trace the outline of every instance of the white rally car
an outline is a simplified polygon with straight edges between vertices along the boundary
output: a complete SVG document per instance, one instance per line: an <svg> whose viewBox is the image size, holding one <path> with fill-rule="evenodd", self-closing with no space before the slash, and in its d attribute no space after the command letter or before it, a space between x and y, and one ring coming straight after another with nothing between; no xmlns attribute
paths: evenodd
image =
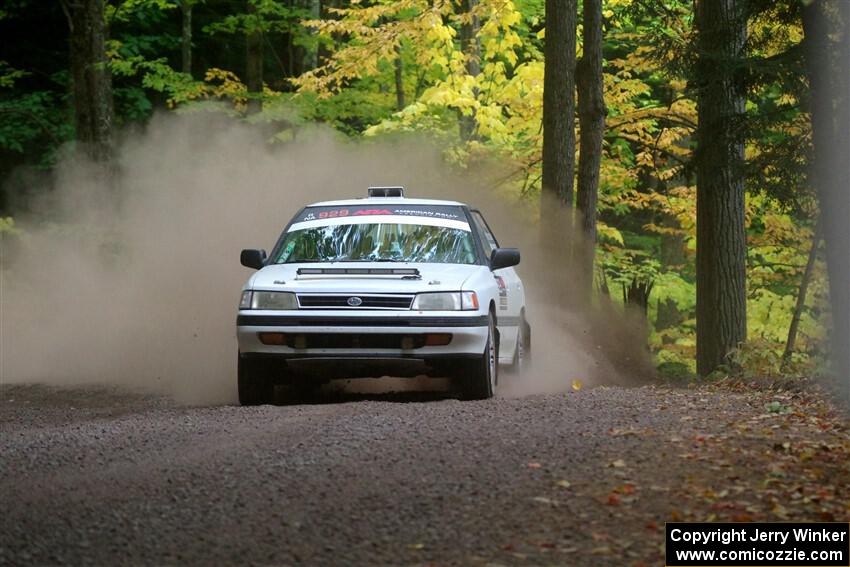
<svg viewBox="0 0 850 567"><path fill-rule="evenodd" d="M294 392L338 378L427 375L452 378L467 399L485 399L493 396L500 364L521 365L530 353L530 328L526 319L524 288L513 267L521 261L518 249L500 247L480 212L458 202L404 198L401 187L370 187L369 198L317 203L300 210L286 227L269 255L263 250L242 250L241 264L258 271L249 278L242 291L237 320L239 401L245 406L272 402L275 384L288 384Z"/></svg>

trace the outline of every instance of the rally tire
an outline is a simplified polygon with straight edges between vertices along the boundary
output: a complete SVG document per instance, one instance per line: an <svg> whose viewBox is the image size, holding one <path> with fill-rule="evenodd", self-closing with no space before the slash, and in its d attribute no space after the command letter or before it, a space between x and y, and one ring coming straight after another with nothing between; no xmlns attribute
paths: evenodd
<svg viewBox="0 0 850 567"><path fill-rule="evenodd" d="M481 357L470 364L468 374L464 380L464 398L470 400L479 400L488 399L494 396L498 375L498 336L496 331L495 318L491 312L488 323L488 335L484 351Z"/></svg>
<svg viewBox="0 0 850 567"><path fill-rule="evenodd" d="M247 406L270 404L274 403L274 383L269 374L260 361L245 359L240 356L238 360L238 396L240 405Z"/></svg>
<svg viewBox="0 0 850 567"><path fill-rule="evenodd" d="M517 336L517 342L515 347L512 365L513 374L521 375L528 370L531 363L531 329L525 318L525 314L521 313Z"/></svg>

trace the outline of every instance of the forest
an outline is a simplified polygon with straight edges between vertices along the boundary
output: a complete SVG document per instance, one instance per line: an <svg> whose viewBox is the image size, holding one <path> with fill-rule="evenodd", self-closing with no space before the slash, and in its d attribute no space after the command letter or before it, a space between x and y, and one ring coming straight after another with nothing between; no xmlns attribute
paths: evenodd
<svg viewBox="0 0 850 567"><path fill-rule="evenodd" d="M773 377L813 376L827 371L831 354L842 377L848 373L850 191L847 184L848 32L850 3L833 0L663 0L7 0L0 11L0 235L5 241L23 237L25 229L15 223L25 196L71 154L107 164L119 139L162 113L214 112L263 129L271 146L299 144L299 132L317 122L358 143L413 134L440 147L446 168L464 171L497 161L506 174L493 181L495 190L527 203L541 203L539 224L547 224L547 201L569 211L562 241L583 267L581 288L595 302L608 301L645 317L646 341L660 375L670 379L736 374Z"/></svg>

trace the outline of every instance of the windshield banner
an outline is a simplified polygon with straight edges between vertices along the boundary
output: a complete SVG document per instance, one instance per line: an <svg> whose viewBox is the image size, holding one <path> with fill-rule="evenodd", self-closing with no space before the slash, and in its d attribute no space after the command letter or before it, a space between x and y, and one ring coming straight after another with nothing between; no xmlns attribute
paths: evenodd
<svg viewBox="0 0 850 567"><path fill-rule="evenodd" d="M292 222L296 223L324 219L330 219L342 217L375 216L410 216L430 218L439 218L451 220L460 220L466 223L466 217L461 207L448 205L443 206L435 205L373 205L334 206L312 207L305 208Z"/></svg>
<svg viewBox="0 0 850 567"><path fill-rule="evenodd" d="M453 228L471 231L462 208L455 206L408 205L401 206L385 205L355 205L353 206L325 207L310 207L305 209L294 220L289 230L291 231L320 226L343 224L373 224L378 223L401 224L415 224Z"/></svg>

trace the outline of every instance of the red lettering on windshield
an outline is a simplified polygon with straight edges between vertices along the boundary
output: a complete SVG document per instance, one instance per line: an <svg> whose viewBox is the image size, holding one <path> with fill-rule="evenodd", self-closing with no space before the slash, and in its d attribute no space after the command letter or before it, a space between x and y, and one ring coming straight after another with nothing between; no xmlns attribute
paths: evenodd
<svg viewBox="0 0 850 567"><path fill-rule="evenodd" d="M323 219L330 218L344 217L349 215L349 209L340 209L338 210L334 210L325 212L325 211L319 213L319 218Z"/></svg>

